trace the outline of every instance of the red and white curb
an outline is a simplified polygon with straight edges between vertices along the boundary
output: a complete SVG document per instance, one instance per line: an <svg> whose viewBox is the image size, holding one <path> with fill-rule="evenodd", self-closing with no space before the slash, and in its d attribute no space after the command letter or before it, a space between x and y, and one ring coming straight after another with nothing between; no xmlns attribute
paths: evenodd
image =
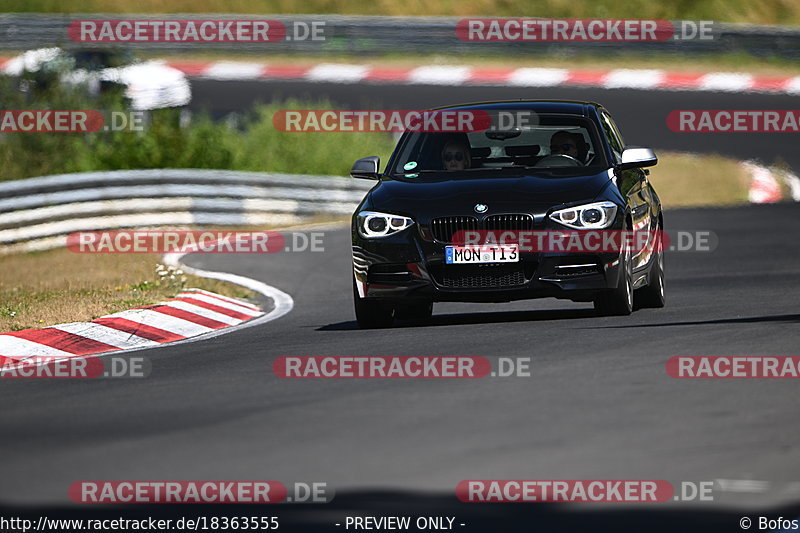
<svg viewBox="0 0 800 533"><path fill-rule="evenodd" d="M782 199L780 184L769 168L748 161L741 164L750 175L751 181L748 193L750 203L775 203Z"/></svg>
<svg viewBox="0 0 800 533"><path fill-rule="evenodd" d="M199 289L189 289L174 297L158 304L127 310L95 319L90 322L77 322L0 334L0 367L24 364L25 360L33 357L64 358L108 353L156 346L206 334L221 329L236 326L264 315L263 311L256 306L242 301Z"/></svg>
<svg viewBox="0 0 800 533"><path fill-rule="evenodd" d="M657 90L678 90L736 92L755 92L800 94L800 76L761 76L738 72L697 73L656 69L629 69L595 70L529 67L515 68L476 67L453 65L426 65L414 67L383 67L355 64L327 63L307 65L237 61L163 61L162 63L182 71L189 77L222 81L249 80L283 80L338 83L389 83L454 86L465 85L489 85L531 87L551 87L562 86ZM0 71L10 58L4 56L0 61Z"/></svg>
<svg viewBox="0 0 800 533"><path fill-rule="evenodd" d="M769 168L752 161L743 161L741 164L750 176L750 185L748 194L750 202L759 204L770 203L774 203L783 200L783 195L780 180L782 178L789 188L789 193L793 201L800 201L800 177L787 170L782 170Z"/></svg>
<svg viewBox="0 0 800 533"><path fill-rule="evenodd" d="M0 334L0 369L25 364L26 359L46 358L53 361L80 356L100 356L167 345L172 345L209 339L235 330L259 325L276 319L290 312L294 303L290 295L257 280L229 273L197 269L180 263L186 253L164 254L163 263L200 277L224 281L248 288L268 298L272 304L272 309L266 312L256 306L240 300L198 289L189 289L159 304L124 311L96 319L90 322L80 322Z"/></svg>
<svg viewBox="0 0 800 533"><path fill-rule="evenodd" d="M224 61L212 62L172 61L165 64L184 72L187 76L215 80L303 80L313 82L354 83L394 83L455 86L464 85L495 85L529 87L548 87L563 86L638 89L651 89L738 92L768 92L800 94L800 76L758 76L745 73L729 72L692 73L649 69L590 70L551 68L496 68L449 65L428 65L416 67L378 67L365 65L329 63L306 66L291 64Z"/></svg>
<svg viewBox="0 0 800 533"><path fill-rule="evenodd" d="M182 269L186 273L209 279L215 279L244 287L260 294L270 300L273 306L271 310L259 316L227 329L221 329L209 332L200 336L178 340L173 344L191 342L207 339L228 333L233 329L239 329L253 327L277 319L293 310L294 302L290 295L278 289L260 281L247 277L225 272L203 270L185 265L180 261L188 253L170 253L163 256L164 265Z"/></svg>

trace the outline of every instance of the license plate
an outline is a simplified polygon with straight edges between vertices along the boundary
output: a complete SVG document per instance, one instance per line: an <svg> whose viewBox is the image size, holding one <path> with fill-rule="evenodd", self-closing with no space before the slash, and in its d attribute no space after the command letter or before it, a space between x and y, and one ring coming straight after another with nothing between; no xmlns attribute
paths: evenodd
<svg viewBox="0 0 800 533"><path fill-rule="evenodd" d="M445 249L445 264L469 264L500 263L519 262L519 252L518 245L497 245L485 246L447 246Z"/></svg>

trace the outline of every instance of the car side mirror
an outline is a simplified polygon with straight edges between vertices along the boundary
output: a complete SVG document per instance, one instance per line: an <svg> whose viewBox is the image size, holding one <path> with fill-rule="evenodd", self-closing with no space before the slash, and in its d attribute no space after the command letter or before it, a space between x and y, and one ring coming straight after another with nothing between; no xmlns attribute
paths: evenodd
<svg viewBox="0 0 800 533"><path fill-rule="evenodd" d="M358 160L354 163L350 172L351 177L363 179L371 179L375 180L379 179L380 175L378 170L380 165L380 158L377 156L372 156L364 158Z"/></svg>
<svg viewBox="0 0 800 533"><path fill-rule="evenodd" d="M658 158L652 149L645 147L632 147L627 147L623 150L621 163L617 165L617 169L623 170L653 166L658 163Z"/></svg>

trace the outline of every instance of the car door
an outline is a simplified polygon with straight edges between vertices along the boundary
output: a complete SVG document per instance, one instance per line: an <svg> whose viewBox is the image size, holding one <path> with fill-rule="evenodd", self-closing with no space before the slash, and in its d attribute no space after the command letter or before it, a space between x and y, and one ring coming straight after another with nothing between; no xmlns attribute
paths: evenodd
<svg viewBox="0 0 800 533"><path fill-rule="evenodd" d="M634 270L644 267L649 259L649 250L652 244L656 222L652 217L651 200L646 180L646 172L641 168L634 168L617 172L617 184L620 191L625 197L632 220L633 227L629 230L645 232L642 241L637 240L633 255L633 266ZM611 148L616 163L621 162L621 156L625 145L617 127L608 113L604 110L600 110L600 115L603 132Z"/></svg>

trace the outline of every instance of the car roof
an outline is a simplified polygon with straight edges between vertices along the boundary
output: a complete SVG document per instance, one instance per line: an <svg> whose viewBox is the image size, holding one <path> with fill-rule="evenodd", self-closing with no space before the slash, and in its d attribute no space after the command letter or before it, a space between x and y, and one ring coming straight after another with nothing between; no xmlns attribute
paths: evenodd
<svg viewBox="0 0 800 533"><path fill-rule="evenodd" d="M492 101L468 103L438 107L434 110L453 109L481 109L488 110L495 109L499 110L504 109L524 109L534 111L538 113L556 113L573 114L586 116L589 108L603 108L600 104L594 102L565 100L533 100L519 99L515 100Z"/></svg>

